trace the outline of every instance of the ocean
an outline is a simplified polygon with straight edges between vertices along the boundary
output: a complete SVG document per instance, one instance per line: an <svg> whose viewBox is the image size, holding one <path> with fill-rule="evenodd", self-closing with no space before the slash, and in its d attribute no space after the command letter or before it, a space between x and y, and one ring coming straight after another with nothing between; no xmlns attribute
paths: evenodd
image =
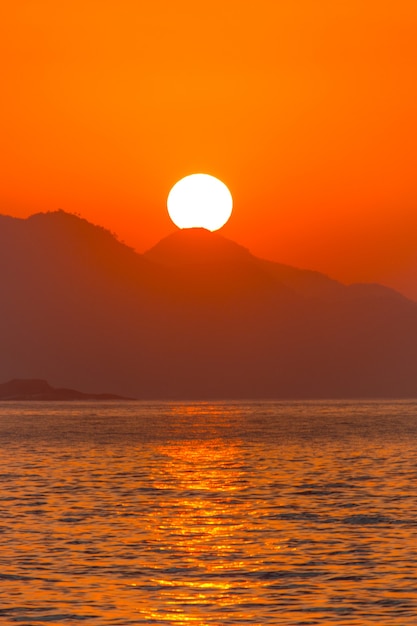
<svg viewBox="0 0 417 626"><path fill-rule="evenodd" d="M245 624L399 626L417 624L417 401L214 402L0 403L0 625L83 624L102 626L129 626L135 624L218 626Z"/></svg>

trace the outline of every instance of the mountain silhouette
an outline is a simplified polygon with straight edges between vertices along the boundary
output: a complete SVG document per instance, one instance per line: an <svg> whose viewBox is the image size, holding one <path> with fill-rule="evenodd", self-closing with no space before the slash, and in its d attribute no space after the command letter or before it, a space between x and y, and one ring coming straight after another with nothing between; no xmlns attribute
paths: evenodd
<svg viewBox="0 0 417 626"><path fill-rule="evenodd" d="M344 285L322 274L260 259L238 244L203 229L178 230L141 255L117 240L111 233L76 216L60 211L33 215L26 220L0 215L0 380L37 378L50 381L55 386L98 393L104 390L124 396L151 399L397 397L417 396L417 304L381 285Z"/></svg>
<svg viewBox="0 0 417 626"><path fill-rule="evenodd" d="M121 400L126 398L112 394L89 394L81 392L77 390L64 388L52 388L47 381L38 379L14 379L0 385L0 400L39 401L57 401L80 400Z"/></svg>
<svg viewBox="0 0 417 626"><path fill-rule="evenodd" d="M144 254L144 258L158 265L169 278L167 287L177 302L183 299L194 302L201 300L208 307L219 305L223 306L232 302L251 301L258 297L287 298L291 295L291 290L281 283L271 274L263 269L258 260L243 247L217 234L201 228L179 230L165 238Z"/></svg>

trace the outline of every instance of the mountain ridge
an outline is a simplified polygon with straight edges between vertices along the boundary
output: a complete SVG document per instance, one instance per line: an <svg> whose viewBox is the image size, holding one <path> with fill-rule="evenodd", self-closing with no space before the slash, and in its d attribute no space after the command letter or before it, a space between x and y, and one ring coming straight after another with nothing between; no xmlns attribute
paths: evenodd
<svg viewBox="0 0 417 626"><path fill-rule="evenodd" d="M344 285L318 272L294 268L255 257L247 249L217 233L196 229L175 232L141 255L117 240L111 232L63 211L33 215L25 220L0 215L0 339L2 347L0 379L37 378L49 380L54 386L81 389L108 389L122 396L161 399L227 398L406 397L417 396L417 304L391 289L376 285Z"/></svg>
<svg viewBox="0 0 417 626"><path fill-rule="evenodd" d="M90 394L73 389L52 387L46 380L38 379L13 379L4 383L0 383L0 401L63 401L86 400L132 400L127 398L114 394L106 393Z"/></svg>

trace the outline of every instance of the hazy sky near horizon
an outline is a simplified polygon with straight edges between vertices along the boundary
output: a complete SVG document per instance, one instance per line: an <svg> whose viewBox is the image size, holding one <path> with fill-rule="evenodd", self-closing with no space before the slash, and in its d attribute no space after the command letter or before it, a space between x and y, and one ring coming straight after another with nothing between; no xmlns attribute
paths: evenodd
<svg viewBox="0 0 417 626"><path fill-rule="evenodd" d="M417 80L417 3L413 0L300 0L244 2L237 0L201 2L161 0L152 2L93 0L19 0L2 4L0 11L0 48L2 63L0 213L21 216L61 208L111 229L141 253L175 229L166 212L166 196L176 180L195 171L216 175L228 185L234 197L234 215L221 232L259 256L321 271L346 282L369 281L393 285L417 299Z"/></svg>

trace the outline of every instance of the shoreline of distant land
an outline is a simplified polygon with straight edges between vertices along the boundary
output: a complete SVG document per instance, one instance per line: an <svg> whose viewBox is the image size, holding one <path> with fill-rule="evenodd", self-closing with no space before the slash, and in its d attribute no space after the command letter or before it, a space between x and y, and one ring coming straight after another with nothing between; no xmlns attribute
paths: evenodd
<svg viewBox="0 0 417 626"><path fill-rule="evenodd" d="M40 379L13 379L5 383L0 383L0 401L64 401L87 400L121 400L127 401L135 399L111 393L86 393L75 389L65 388L56 388L51 386L46 380Z"/></svg>

